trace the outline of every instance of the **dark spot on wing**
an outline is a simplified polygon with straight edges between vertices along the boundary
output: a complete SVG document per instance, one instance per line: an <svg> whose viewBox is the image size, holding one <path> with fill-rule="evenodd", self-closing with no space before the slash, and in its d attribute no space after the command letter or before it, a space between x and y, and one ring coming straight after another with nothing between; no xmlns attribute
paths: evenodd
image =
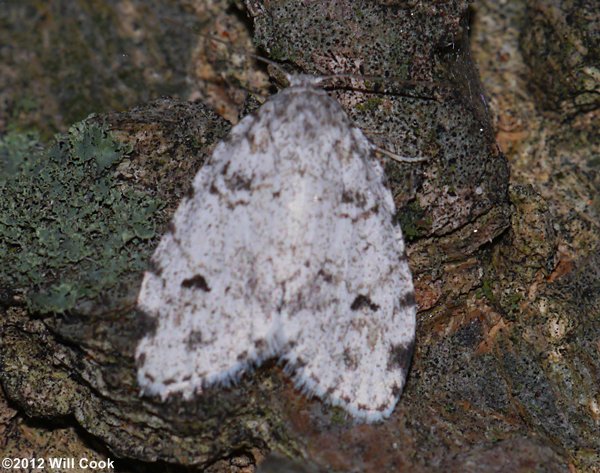
<svg viewBox="0 0 600 473"><path fill-rule="evenodd" d="M176 380L172 378L169 378L164 381L164 385L167 386L171 384L173 384L177 381Z"/></svg>
<svg viewBox="0 0 600 473"><path fill-rule="evenodd" d="M256 144L256 135L253 129L250 129L246 134L246 138L249 142L253 152L255 152Z"/></svg>
<svg viewBox="0 0 600 473"><path fill-rule="evenodd" d="M345 190L342 194L342 203L355 203L358 207L363 208L367 205L367 199L365 195L361 192L357 191Z"/></svg>
<svg viewBox="0 0 600 473"><path fill-rule="evenodd" d="M305 139L309 142L314 141L318 135L319 132L315 127L312 121L307 119L305 119L302 124L304 129L303 132L305 136Z"/></svg>
<svg viewBox="0 0 600 473"><path fill-rule="evenodd" d="M215 184L214 182L210 184L209 191L212 194L220 194L219 190Z"/></svg>
<svg viewBox="0 0 600 473"><path fill-rule="evenodd" d="M402 392L402 388L396 384L395 383L392 387L392 393L394 397L398 397L400 396Z"/></svg>
<svg viewBox="0 0 600 473"><path fill-rule="evenodd" d="M197 349L199 345L203 344L203 336L201 331L199 330L192 330L186 340L186 346L189 351L193 351Z"/></svg>
<svg viewBox="0 0 600 473"><path fill-rule="evenodd" d="M360 294L354 299L351 305L351 310L355 311L367 307L372 311L376 311L379 309L379 305L375 304L370 298L364 295Z"/></svg>
<svg viewBox="0 0 600 473"><path fill-rule="evenodd" d="M172 222L174 221L169 221L168 225L167 226L167 232L171 234L173 234L176 232L176 228L174 223Z"/></svg>
<svg viewBox="0 0 600 473"><path fill-rule="evenodd" d="M409 291L403 295L399 302L400 306L400 307L405 308L411 307L415 305L416 304L415 295L414 291Z"/></svg>
<svg viewBox="0 0 600 473"><path fill-rule="evenodd" d="M273 192L272 195L273 198L279 198L281 194L281 192L279 191L275 191L277 192Z"/></svg>
<svg viewBox="0 0 600 473"><path fill-rule="evenodd" d="M195 190L193 186L194 185L190 185L183 196L188 199L193 199L193 198L195 194Z"/></svg>
<svg viewBox="0 0 600 473"><path fill-rule="evenodd" d="M252 179L248 177L238 173L234 173L232 176L226 179L225 183L228 189L232 191L245 190L250 190L251 188Z"/></svg>
<svg viewBox="0 0 600 473"><path fill-rule="evenodd" d="M163 270L159 264L153 259L155 258L151 258L149 262L149 265L147 271L159 277L163 274Z"/></svg>
<svg viewBox="0 0 600 473"><path fill-rule="evenodd" d="M202 275L198 274L191 277L193 278L186 279L182 281L181 286L185 288L197 288L202 290L206 292L210 292L210 288L205 278Z"/></svg>
<svg viewBox="0 0 600 473"><path fill-rule="evenodd" d="M148 336L155 334L158 327L158 320L154 317L144 311L138 309L137 312L139 314L136 318L136 333Z"/></svg>
<svg viewBox="0 0 600 473"><path fill-rule="evenodd" d="M377 411L382 412L386 410L388 406L388 404L383 404L379 405L376 409Z"/></svg>
<svg viewBox="0 0 600 473"><path fill-rule="evenodd" d="M397 369L399 368L405 373L407 373L411 361L414 348L414 339L407 344L400 344L392 346L388 357L387 368L389 370Z"/></svg>
<svg viewBox="0 0 600 473"><path fill-rule="evenodd" d="M259 351L262 351L266 349L267 345L267 343L265 339L259 339L254 342L254 344L255 348Z"/></svg>
<svg viewBox="0 0 600 473"><path fill-rule="evenodd" d="M146 359L146 355L145 353L141 353L140 356L137 357L137 361L136 359L138 365L144 365Z"/></svg>
<svg viewBox="0 0 600 473"><path fill-rule="evenodd" d="M146 379L147 379L151 382L155 382L155 378L151 375L149 373L145 373L144 375Z"/></svg>
<svg viewBox="0 0 600 473"><path fill-rule="evenodd" d="M355 353L354 355L351 350L349 348L345 348L343 354L343 360L346 367L351 370L356 370L358 366L358 360Z"/></svg>
<svg viewBox="0 0 600 473"><path fill-rule="evenodd" d="M240 353L237 357L237 361L241 362L242 361L248 358L248 353L245 349L244 351Z"/></svg>
<svg viewBox="0 0 600 473"><path fill-rule="evenodd" d="M333 275L321 269L320 269L317 274L317 275L321 277L325 282L330 283L333 281Z"/></svg>

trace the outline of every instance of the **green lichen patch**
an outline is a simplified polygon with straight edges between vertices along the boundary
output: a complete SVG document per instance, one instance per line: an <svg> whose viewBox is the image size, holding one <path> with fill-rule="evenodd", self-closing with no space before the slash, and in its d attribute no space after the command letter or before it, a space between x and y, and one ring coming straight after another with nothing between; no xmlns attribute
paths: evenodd
<svg viewBox="0 0 600 473"><path fill-rule="evenodd" d="M143 192L117 180L113 175L115 167L130 150L128 146L121 144L104 126L86 120L72 126L66 134L57 137L52 145L42 150L32 135L12 133L0 139L0 191L4 197L0 200L0 286L12 288L24 293L29 308L40 313L68 311L83 299L91 300L103 293L114 291L125 275L133 275L143 270L146 262L138 246L155 235L151 217L160 204Z"/></svg>
<svg viewBox="0 0 600 473"><path fill-rule="evenodd" d="M12 131L4 136L0 141L0 185L5 185L6 181L16 174L20 168L28 158L28 156L35 152L39 139L36 133L23 133Z"/></svg>

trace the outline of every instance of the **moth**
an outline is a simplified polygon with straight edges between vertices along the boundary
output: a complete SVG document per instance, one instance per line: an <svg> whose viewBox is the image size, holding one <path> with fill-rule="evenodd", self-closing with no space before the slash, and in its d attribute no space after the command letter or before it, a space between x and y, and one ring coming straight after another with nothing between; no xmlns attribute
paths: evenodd
<svg viewBox="0 0 600 473"><path fill-rule="evenodd" d="M340 105L308 76L292 77L292 85L267 100L256 113L239 121L194 178L192 195L182 200L152 257L152 268L144 275L137 306L155 321L156 328L142 338L137 347L138 381L144 393L166 398L180 392L187 400L207 387L236 381L245 371L272 357L280 358L298 388L346 410L359 421L374 422L390 416L405 385L415 338L415 296L401 229L391 221L396 209L373 145L351 121Z"/></svg>

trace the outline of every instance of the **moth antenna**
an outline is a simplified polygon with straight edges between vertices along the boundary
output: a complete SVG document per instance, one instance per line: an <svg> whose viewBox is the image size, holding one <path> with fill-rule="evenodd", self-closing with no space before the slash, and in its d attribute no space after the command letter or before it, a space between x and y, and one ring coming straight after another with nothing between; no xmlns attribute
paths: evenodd
<svg viewBox="0 0 600 473"><path fill-rule="evenodd" d="M409 157L401 156L397 154L383 148L373 145L376 152L380 153L393 160L397 162L404 163L415 163L428 161L431 157Z"/></svg>

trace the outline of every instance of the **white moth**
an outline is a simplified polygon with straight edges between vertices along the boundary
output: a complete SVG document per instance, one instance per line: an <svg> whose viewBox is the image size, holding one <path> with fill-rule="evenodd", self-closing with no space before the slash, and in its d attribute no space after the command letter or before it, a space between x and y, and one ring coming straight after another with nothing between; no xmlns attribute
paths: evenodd
<svg viewBox="0 0 600 473"><path fill-rule="evenodd" d="M298 388L343 408L360 421L375 422L390 415L404 387L415 338L415 303L413 285L400 228L391 224L395 209L391 193L383 184L383 171L367 138L353 124L338 103L315 85L315 78L295 77L291 86L269 99L254 115L245 117L218 146L194 179L192 195L182 201L153 256L153 269L145 273L137 306L155 320L157 328L142 339L137 347L138 381L144 393L166 398L180 392L187 400L211 384L226 384L239 378L244 371L274 356L284 361Z"/></svg>

